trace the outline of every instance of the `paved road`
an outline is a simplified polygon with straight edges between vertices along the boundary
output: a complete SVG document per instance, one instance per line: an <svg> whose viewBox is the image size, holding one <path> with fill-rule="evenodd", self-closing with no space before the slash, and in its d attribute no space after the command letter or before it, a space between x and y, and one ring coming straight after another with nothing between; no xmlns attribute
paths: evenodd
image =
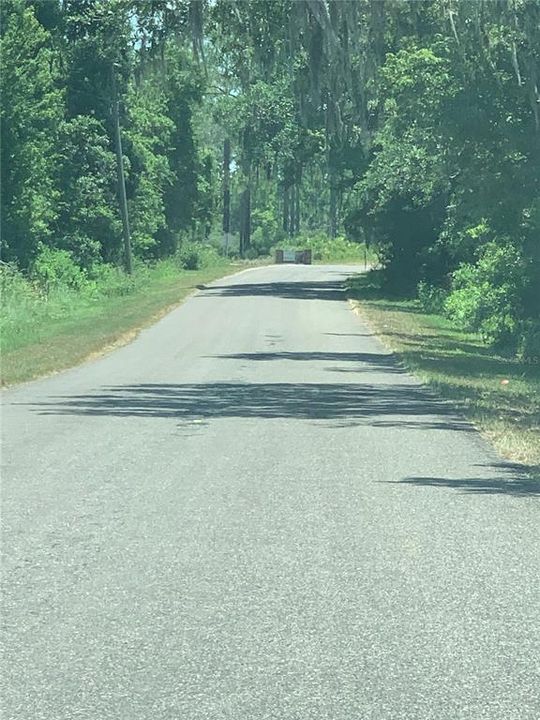
<svg viewBox="0 0 540 720"><path fill-rule="evenodd" d="M502 464L471 428L400 369L344 302L340 284L350 267L285 267L258 268L215 283L145 332L134 343L96 362L4 393L3 501L5 658L3 720L539 720L538 690L539 554L538 493Z"/></svg>

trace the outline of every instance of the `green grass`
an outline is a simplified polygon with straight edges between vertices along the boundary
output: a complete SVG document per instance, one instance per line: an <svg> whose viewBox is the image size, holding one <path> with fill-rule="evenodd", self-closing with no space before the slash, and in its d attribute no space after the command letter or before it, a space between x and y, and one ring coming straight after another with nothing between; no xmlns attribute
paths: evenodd
<svg viewBox="0 0 540 720"><path fill-rule="evenodd" d="M9 385L33 379L77 364L88 358L101 354L133 339L139 330L155 321L169 309L178 304L199 285L237 271L242 267L223 261L203 269L190 271L180 270L172 261L164 261L151 268L139 267L132 278L119 275L114 288L109 282L104 292L99 287L93 292L78 293L60 289L44 296L18 273L4 284L2 322L2 385Z"/></svg>
<svg viewBox="0 0 540 720"><path fill-rule="evenodd" d="M540 366L523 363L514 358L503 357L484 344L478 335L460 330L444 317L423 312L417 301L392 297L380 289L377 271L352 278L349 282L350 295L358 311L380 336L383 342L400 356L406 366L422 380L436 389L443 397L451 399L491 442L500 454L509 459L526 465L532 474L538 475L540 467Z"/></svg>

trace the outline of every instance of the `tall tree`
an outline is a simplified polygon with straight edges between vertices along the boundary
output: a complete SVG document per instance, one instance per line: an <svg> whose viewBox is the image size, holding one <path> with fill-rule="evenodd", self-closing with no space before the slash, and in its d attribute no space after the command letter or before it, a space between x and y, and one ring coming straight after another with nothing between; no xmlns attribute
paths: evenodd
<svg viewBox="0 0 540 720"><path fill-rule="evenodd" d="M31 7L26 7L22 0L7 0L2 5L2 33L0 48L2 63L0 82L2 101L0 109L2 156L1 170L2 236L2 252L5 260L16 260L24 267L28 266L41 244L49 242L57 215L58 188L55 183L55 170L57 161L56 140L63 113L63 97L57 81L57 59L51 43L51 36L38 22Z"/></svg>

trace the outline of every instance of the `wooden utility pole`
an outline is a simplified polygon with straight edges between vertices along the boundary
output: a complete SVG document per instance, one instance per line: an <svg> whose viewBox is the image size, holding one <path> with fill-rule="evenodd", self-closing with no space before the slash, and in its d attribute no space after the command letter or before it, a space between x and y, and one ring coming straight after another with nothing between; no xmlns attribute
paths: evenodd
<svg viewBox="0 0 540 720"><path fill-rule="evenodd" d="M112 72L113 110L113 116L117 165L118 191L120 208L121 212L123 229L124 251L125 269L128 274L132 274L133 268L132 254L128 210L127 203L123 157L120 124L119 101L116 77L116 70L113 63Z"/></svg>

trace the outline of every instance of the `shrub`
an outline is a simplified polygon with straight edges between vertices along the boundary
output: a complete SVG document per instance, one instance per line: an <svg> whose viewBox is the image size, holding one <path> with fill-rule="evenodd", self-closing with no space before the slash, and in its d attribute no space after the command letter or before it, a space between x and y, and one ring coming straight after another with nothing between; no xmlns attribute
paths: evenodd
<svg viewBox="0 0 540 720"><path fill-rule="evenodd" d="M199 248L191 244L182 247L179 254L181 264L184 269L189 270L196 270L201 267L202 257Z"/></svg>
<svg viewBox="0 0 540 720"><path fill-rule="evenodd" d="M255 260L261 256L261 253L256 249L258 248L250 247L244 252L243 257L243 259L248 260Z"/></svg>
<svg viewBox="0 0 540 720"><path fill-rule="evenodd" d="M430 285L422 280L417 287L417 295L421 305L424 310L429 313L439 314L443 312L445 307L445 302L447 297L447 293L443 288Z"/></svg>
<svg viewBox="0 0 540 720"><path fill-rule="evenodd" d="M521 360L528 362L538 362L540 359L540 320L528 320L523 323L522 331L518 349L518 355Z"/></svg>
<svg viewBox="0 0 540 720"><path fill-rule="evenodd" d="M2 295L2 312L0 316L0 327L3 349L15 347L24 342L30 328L43 327L48 323L51 318L56 318L65 314L77 298L77 293L62 286L58 289L46 292L35 282L26 277L13 265L1 264L0 269L0 275Z"/></svg>
<svg viewBox="0 0 540 720"><path fill-rule="evenodd" d="M516 345L521 326L519 319L522 315L522 298L525 280L524 265L519 251L507 242L503 244L491 242L484 247L477 264L464 264L454 272L452 278L452 290L444 305L446 314L464 328L480 332L484 339L493 344L512 346Z"/></svg>
<svg viewBox="0 0 540 720"><path fill-rule="evenodd" d="M37 315L43 303L43 297L32 283L19 271L15 265L2 263L0 267L0 284L2 300L2 312L0 316L0 326L3 337L6 330L17 332L21 325L21 318Z"/></svg>
<svg viewBox="0 0 540 720"><path fill-rule="evenodd" d="M284 233L276 216L273 210L269 209L261 210L255 209L252 214L252 221L254 229L251 236L251 249L257 253L253 257L268 255L270 254L273 246L282 241L284 237Z"/></svg>
<svg viewBox="0 0 540 720"><path fill-rule="evenodd" d="M130 293L134 290L136 283L135 277L127 274L120 268L109 264L96 264L91 269L89 273L89 284L88 293L95 295L107 297L116 297L126 295ZM138 281L139 280L140 268L136 267Z"/></svg>
<svg viewBox="0 0 540 720"><path fill-rule="evenodd" d="M44 246L40 250L31 267L31 278L47 293L56 290L65 290L82 291L87 282L86 273L75 263L69 251L54 249Z"/></svg>
<svg viewBox="0 0 540 720"><path fill-rule="evenodd" d="M220 261L220 257L215 248L209 245L204 245L200 243L184 243L178 253L178 257L181 267L186 270L196 270L211 266L216 264Z"/></svg>

